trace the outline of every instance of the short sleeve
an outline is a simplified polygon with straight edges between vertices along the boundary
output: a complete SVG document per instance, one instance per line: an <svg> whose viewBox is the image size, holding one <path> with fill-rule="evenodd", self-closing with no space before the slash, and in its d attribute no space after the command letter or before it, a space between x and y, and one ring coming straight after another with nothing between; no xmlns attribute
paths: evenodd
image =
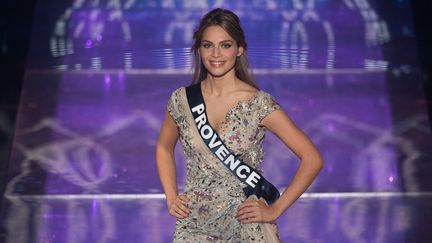
<svg viewBox="0 0 432 243"><path fill-rule="evenodd" d="M280 109L281 107L278 102L277 102L273 96L267 93L263 92L263 95L261 99L260 100L260 108L258 116L259 116L259 120L261 123L261 120L274 111Z"/></svg>
<svg viewBox="0 0 432 243"><path fill-rule="evenodd" d="M169 113L174 120L177 120L179 116L179 108L180 88L172 92L172 93L168 101L167 108L168 113Z"/></svg>

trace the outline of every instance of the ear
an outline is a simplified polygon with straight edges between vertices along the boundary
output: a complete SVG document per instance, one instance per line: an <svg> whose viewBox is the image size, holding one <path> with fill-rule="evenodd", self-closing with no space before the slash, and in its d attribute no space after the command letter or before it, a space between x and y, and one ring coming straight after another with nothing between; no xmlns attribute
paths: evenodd
<svg viewBox="0 0 432 243"><path fill-rule="evenodd" d="M239 57L244 54L244 49L241 45L238 49L237 57Z"/></svg>

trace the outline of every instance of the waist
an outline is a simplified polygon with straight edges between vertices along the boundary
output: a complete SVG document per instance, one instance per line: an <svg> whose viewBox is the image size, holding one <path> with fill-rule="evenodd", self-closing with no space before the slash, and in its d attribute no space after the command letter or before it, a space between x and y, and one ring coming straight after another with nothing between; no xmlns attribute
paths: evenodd
<svg viewBox="0 0 432 243"><path fill-rule="evenodd" d="M237 180L232 180L225 178L217 178L205 177L203 178L196 178L190 179L186 181L185 189L185 193L193 193L212 194L216 195L221 196L225 195L231 197L240 197L244 196L243 188L245 185L241 182Z"/></svg>

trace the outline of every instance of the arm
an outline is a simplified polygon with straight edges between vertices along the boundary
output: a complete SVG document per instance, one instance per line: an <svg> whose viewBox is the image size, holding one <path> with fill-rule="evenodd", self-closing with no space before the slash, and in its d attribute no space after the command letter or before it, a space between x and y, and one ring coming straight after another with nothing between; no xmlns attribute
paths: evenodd
<svg viewBox="0 0 432 243"><path fill-rule="evenodd" d="M323 166L323 160L320 154L316 148L306 135L299 129L295 125L282 110L276 110L264 118L261 123L263 125L281 139L282 142L298 156L300 160L300 164L293 179L277 201L270 206L266 206L263 202L255 202L247 201L240 206L237 217L242 223L259 222L270 222L275 220L297 200L306 190L311 184Z"/></svg>
<svg viewBox="0 0 432 243"><path fill-rule="evenodd" d="M300 164L292 181L284 191L281 196L272 206L275 210L276 214L276 218L278 217L296 201L306 190L311 184L323 166L323 160L320 154L314 145L304 133L299 129L295 125L282 110L277 110L271 113L262 120L262 124L271 131L283 141L287 147L291 149L300 160Z"/></svg>
<svg viewBox="0 0 432 243"><path fill-rule="evenodd" d="M158 172L167 200L167 205L171 215L181 218L187 216L188 210L184 205L186 199L182 196L178 196L176 172L176 166L174 156L174 149L179 136L176 124L170 114L166 112L164 121L162 125L156 147L156 159Z"/></svg>

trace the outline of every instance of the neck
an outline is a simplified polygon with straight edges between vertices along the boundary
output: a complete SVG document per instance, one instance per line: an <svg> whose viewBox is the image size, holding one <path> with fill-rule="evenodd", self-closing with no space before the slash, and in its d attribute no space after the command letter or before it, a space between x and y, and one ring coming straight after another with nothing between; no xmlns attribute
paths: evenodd
<svg viewBox="0 0 432 243"><path fill-rule="evenodd" d="M221 77L216 77L212 76L209 74L202 84L203 86L203 90L210 94L219 96L227 93L231 91L235 90L238 85L239 80L234 76L236 75L225 75Z"/></svg>

